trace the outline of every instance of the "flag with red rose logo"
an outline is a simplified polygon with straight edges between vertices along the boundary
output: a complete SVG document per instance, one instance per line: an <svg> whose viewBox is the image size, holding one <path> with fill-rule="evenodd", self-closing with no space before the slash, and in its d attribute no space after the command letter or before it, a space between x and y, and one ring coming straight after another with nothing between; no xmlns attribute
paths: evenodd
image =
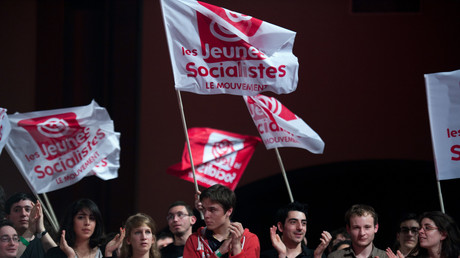
<svg viewBox="0 0 460 258"><path fill-rule="evenodd" d="M279 102L277 99L259 94L259 95L253 97L249 96L245 96L243 97L248 108L250 114L258 130L267 149L271 149L279 147L294 147L306 149L313 153L318 154L324 153L323 152L325 144L318 134L309 127L305 122Z"/></svg>
<svg viewBox="0 0 460 258"><path fill-rule="evenodd" d="M191 0L162 0L161 2L167 39L174 76L175 88L179 90L202 94L256 95L260 92L271 91L279 94L292 92L296 89L298 80L298 61L292 52L295 36L295 32L243 14L199 1Z"/></svg>
<svg viewBox="0 0 460 258"><path fill-rule="evenodd" d="M190 128L188 131L193 161L195 168L195 176L198 184L204 187L209 187L215 184L221 184L226 186L233 190L235 189L254 151L257 144L261 141L259 137L243 135L209 128ZM167 173L188 181L194 182L187 145L185 145L182 158L182 162L171 166L167 169Z"/></svg>
<svg viewBox="0 0 460 258"><path fill-rule="evenodd" d="M95 175L105 180L116 178L119 165L119 154L120 150L119 141L120 134L114 131L114 125L106 109L100 106L94 101L89 105L85 106L27 113L17 113L9 116L11 124L11 132L6 147L8 152L31 189L36 193L44 193L56 190L76 183L86 176Z"/></svg>
<svg viewBox="0 0 460 258"><path fill-rule="evenodd" d="M6 144L7 140L11 130L11 126L8 118L7 111L6 109L2 108L0 108L0 155L3 149Z"/></svg>

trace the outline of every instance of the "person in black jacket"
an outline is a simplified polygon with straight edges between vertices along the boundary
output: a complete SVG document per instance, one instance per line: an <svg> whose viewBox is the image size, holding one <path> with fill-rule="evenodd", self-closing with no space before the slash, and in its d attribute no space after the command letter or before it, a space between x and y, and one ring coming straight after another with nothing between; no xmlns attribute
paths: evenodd
<svg viewBox="0 0 460 258"><path fill-rule="evenodd" d="M261 253L261 257L273 258L278 257L298 258L303 257L314 258L325 257L324 252L332 238L329 232L323 230L321 237L319 246L314 251L306 247L304 241L307 229L307 205L297 202L293 202L281 208L277 211L276 218L276 226L272 226L270 229L270 236L274 249L269 250ZM281 238L277 233L277 229L282 234Z"/></svg>

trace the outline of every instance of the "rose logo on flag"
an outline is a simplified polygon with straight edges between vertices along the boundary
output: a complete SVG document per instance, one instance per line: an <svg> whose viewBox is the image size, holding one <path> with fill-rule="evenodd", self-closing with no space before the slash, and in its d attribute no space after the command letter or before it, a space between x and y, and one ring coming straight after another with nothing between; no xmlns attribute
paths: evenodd
<svg viewBox="0 0 460 258"><path fill-rule="evenodd" d="M233 146L233 143L227 139L223 139L222 141L214 143L212 149L212 154L214 155L215 159L214 165L215 165L223 169L228 171L229 170L233 167L235 159L236 154L230 154L236 151L235 150Z"/></svg>
<svg viewBox="0 0 460 258"><path fill-rule="evenodd" d="M205 163L213 159L212 165L224 170L229 171L233 169L235 165L240 166L235 163L236 159L236 155L238 151L244 148L244 145L240 142L235 141L235 138L230 138L229 135L223 134L218 132L214 132L209 135L208 143L207 143L204 148L203 158L202 162Z"/></svg>
<svg viewBox="0 0 460 258"><path fill-rule="evenodd" d="M44 135L44 136L52 138L58 138L67 135L68 131L68 123L64 120L59 118L53 117L44 122L37 125L38 131Z"/></svg>
<svg viewBox="0 0 460 258"><path fill-rule="evenodd" d="M260 134L267 149L271 149L281 147L294 147L306 149L313 153L322 153L324 148L324 143L317 133L310 128L303 120L298 117L273 97L268 97L260 94L254 97L248 96L243 97L248 108L250 114Z"/></svg>
<svg viewBox="0 0 460 258"><path fill-rule="evenodd" d="M203 186L208 187L217 183L225 185L234 190L238 182L254 151L256 144L261 141L259 137L241 135L229 132L208 128L192 128L188 130L195 169L197 183ZM194 182L192 170L187 146L184 146L183 161L168 168L167 173L174 175L185 180Z"/></svg>
<svg viewBox="0 0 460 258"><path fill-rule="evenodd" d="M279 94L293 92L297 86L298 76L298 62L292 51L296 33L250 16L199 1L193 0L161 0L164 21L173 70L176 89L201 94L214 94L255 95L264 91L271 91Z"/></svg>
<svg viewBox="0 0 460 258"><path fill-rule="evenodd" d="M238 36L234 34L225 28L213 21L210 25L210 31L214 37L215 37L223 41L232 42L238 41L241 40Z"/></svg>
<svg viewBox="0 0 460 258"><path fill-rule="evenodd" d="M224 8L212 5L202 2L198 1L198 3L202 5L211 11L218 15L240 31L244 34L249 37L254 36L257 31L260 27L262 23L262 21L258 19L254 18L250 16L230 11Z"/></svg>
<svg viewBox="0 0 460 258"><path fill-rule="evenodd" d="M228 61L251 60L262 60L268 57L262 52L246 42L226 28L200 13L197 13L197 18L203 57L205 62L212 63ZM248 36L253 35L257 30L260 25L261 21L257 22L244 23L240 22L236 23L227 18L226 20L228 21L238 29ZM259 26L250 26L250 24L256 24L259 23ZM226 12L222 11L225 17L227 17ZM258 20L254 18L250 18L250 20ZM242 23L240 26L236 24Z"/></svg>
<svg viewBox="0 0 460 258"><path fill-rule="evenodd" d="M81 127L76 120L76 114L70 112L55 115L22 120L17 124L27 130L39 147L42 156L49 160L53 160L71 151L75 150L88 140L89 136L89 128Z"/></svg>
<svg viewBox="0 0 460 258"><path fill-rule="evenodd" d="M278 116L287 121L293 120L297 119L296 115L286 108L276 99L272 97L268 97L263 95L259 95L255 97L258 98L264 105L265 103L265 108L267 108L269 112L269 113L273 113L273 114Z"/></svg>
<svg viewBox="0 0 460 258"><path fill-rule="evenodd" d="M118 176L120 146L119 141L120 134L114 131L114 125L106 109L100 106L93 100L90 105L85 106L25 113L17 113L9 117L11 124L11 132L6 147L8 152L31 189L36 193L43 193L63 188L79 182L84 177L94 175L104 180L114 179Z"/></svg>

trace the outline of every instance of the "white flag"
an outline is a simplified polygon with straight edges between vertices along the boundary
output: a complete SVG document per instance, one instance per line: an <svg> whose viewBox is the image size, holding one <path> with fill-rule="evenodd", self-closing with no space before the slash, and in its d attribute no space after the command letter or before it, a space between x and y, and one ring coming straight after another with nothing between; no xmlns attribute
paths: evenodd
<svg viewBox="0 0 460 258"><path fill-rule="evenodd" d="M257 95L259 92L270 91L280 94L293 92L297 88L298 74L298 62L292 51L295 36L295 32L288 30L255 18L202 2L193 0L161 0L165 27L173 71L176 89L201 94Z"/></svg>
<svg viewBox="0 0 460 258"><path fill-rule="evenodd" d="M11 130L11 126L9 121L8 116L6 112L7 110L3 108L0 108L0 155L6 143Z"/></svg>
<svg viewBox="0 0 460 258"><path fill-rule="evenodd" d="M435 160L438 180L445 180L449 179L460 178L460 70L449 72L445 72L429 74L425 74L425 78L428 102L428 107Z"/></svg>
<svg viewBox="0 0 460 258"><path fill-rule="evenodd" d="M280 147L294 147L306 149L313 153L318 154L324 153L323 152L325 144L316 132L314 131L301 119L284 106L275 98L262 95L258 95L254 97L248 96L243 97L253 120L267 149L270 149Z"/></svg>
<svg viewBox="0 0 460 258"><path fill-rule="evenodd" d="M12 130L7 143L7 151L30 187L36 193L44 193L59 189L76 183L89 174L98 176L104 179L113 178L117 176L118 161L120 148L119 143L119 133L113 131L113 123L105 108L100 107L93 101L90 105L79 107L24 113L19 113L9 116Z"/></svg>

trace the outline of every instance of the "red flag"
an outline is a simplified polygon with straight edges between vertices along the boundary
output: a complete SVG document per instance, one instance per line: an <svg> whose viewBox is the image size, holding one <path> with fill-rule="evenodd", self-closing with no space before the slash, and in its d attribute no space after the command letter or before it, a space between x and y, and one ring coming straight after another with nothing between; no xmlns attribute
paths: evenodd
<svg viewBox="0 0 460 258"><path fill-rule="evenodd" d="M255 149L255 146L262 140L258 137L242 135L234 133L208 128L190 128L188 131L195 170L196 179L198 184L204 187L209 187L218 183L226 186L234 190L244 171ZM194 183L187 145L185 145L181 163L173 165L167 169L167 173Z"/></svg>
<svg viewBox="0 0 460 258"><path fill-rule="evenodd" d="M267 149L270 149L280 147L294 147L306 149L313 153L318 154L323 153L324 147L324 143L317 133L310 128L303 120L298 117L283 105L277 99L259 94L259 95L253 97L247 96L243 97L250 113Z"/></svg>

